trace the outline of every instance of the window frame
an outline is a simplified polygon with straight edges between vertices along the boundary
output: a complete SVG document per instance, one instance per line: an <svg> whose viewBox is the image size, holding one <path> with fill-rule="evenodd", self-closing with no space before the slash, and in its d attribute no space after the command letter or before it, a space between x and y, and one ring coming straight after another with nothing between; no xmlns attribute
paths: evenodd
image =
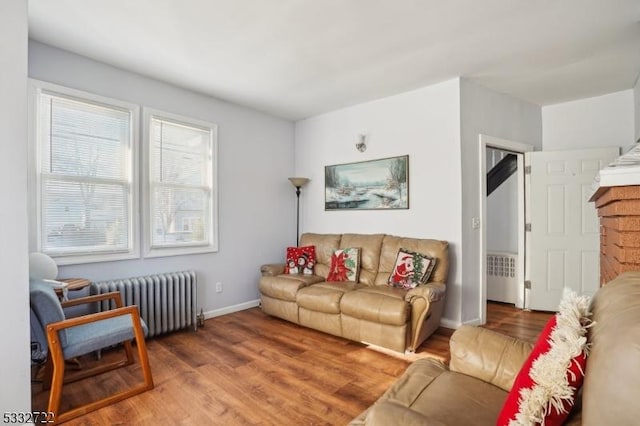
<svg viewBox="0 0 640 426"><path fill-rule="evenodd" d="M130 118L129 138L130 144L127 161L129 192L128 196L129 210L128 248L123 250L103 251L97 250L89 251L85 254L71 251L67 253L47 253L54 259L58 265L67 265L122 260L135 259L140 258L139 205L140 201L139 184L140 167L139 162L140 106L135 104L35 79L29 79L29 124L28 128L29 176L28 180L29 196L29 245L32 251L42 251L42 218L44 201L42 195L42 156L40 116L40 97L44 93L85 103L111 108L128 110Z"/></svg>
<svg viewBox="0 0 640 426"><path fill-rule="evenodd" d="M217 179L218 169L218 128L217 124L207 121L168 112L144 106L143 111L142 128L144 146L142 174L142 197L143 257L148 258L217 252L219 235L218 224L218 183ZM208 235L208 244L196 244L153 246L152 242L154 222L151 209L152 204L151 195L151 186L153 182L151 174L151 127L152 119L157 119L185 126L208 130L210 134L210 145L211 161L209 165L210 171L211 196L209 197L210 223Z"/></svg>

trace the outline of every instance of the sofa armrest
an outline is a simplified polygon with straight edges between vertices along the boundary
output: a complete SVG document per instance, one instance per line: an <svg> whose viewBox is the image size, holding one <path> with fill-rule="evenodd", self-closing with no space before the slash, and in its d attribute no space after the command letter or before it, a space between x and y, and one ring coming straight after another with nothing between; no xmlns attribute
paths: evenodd
<svg viewBox="0 0 640 426"><path fill-rule="evenodd" d="M410 302L412 298L417 297L422 297L431 302L435 302L443 299L446 291L446 287L445 284L436 282L431 282L425 285L421 285L407 291L405 296L405 300Z"/></svg>
<svg viewBox="0 0 640 426"><path fill-rule="evenodd" d="M436 419L432 419L422 414L418 411L405 406L400 405L391 401L380 401L370 407L365 420L367 426L385 426L392 425L417 426L429 425L430 426L445 426L445 424ZM350 425L357 425L357 423L350 423Z"/></svg>
<svg viewBox="0 0 640 426"><path fill-rule="evenodd" d="M512 387L514 380L531 351L533 345L529 343L501 334L485 328L463 325L454 332L450 340L450 350L451 354L450 369L454 371L472 376L499 387L508 392Z"/></svg>
<svg viewBox="0 0 640 426"><path fill-rule="evenodd" d="M285 266L284 262L279 264L265 264L261 266L260 271L262 276L276 276L284 273Z"/></svg>
<svg viewBox="0 0 640 426"><path fill-rule="evenodd" d="M424 340L436 330L439 325L443 306L446 287L443 283L436 282L432 282L409 290L405 293L404 300L410 304L411 312L411 330L410 341L408 347L409 351L415 351Z"/></svg>

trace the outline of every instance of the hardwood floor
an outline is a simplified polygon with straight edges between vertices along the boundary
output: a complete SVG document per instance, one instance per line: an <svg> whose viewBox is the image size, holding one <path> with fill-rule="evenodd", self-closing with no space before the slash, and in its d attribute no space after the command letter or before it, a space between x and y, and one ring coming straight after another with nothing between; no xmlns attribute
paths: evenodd
<svg viewBox="0 0 640 426"><path fill-rule="evenodd" d="M150 391L70 421L67 425L166 424L197 424L334 425L345 424L374 402L404 371L414 358L433 356L445 360L449 358L448 342L453 330L441 328L413 354L400 354L349 341L295 325L266 315L258 307L208 320L198 332L184 331L148 340L148 349L156 388ZM509 305L489 303L486 327L533 342L551 314L517 310ZM141 375L138 368L131 367L97 377L66 385L63 391L63 404L73 405L121 388ZM32 385L33 410L45 411L48 394L38 382ZM103 358L119 356L118 350L104 354ZM81 361L88 366L96 361L88 356Z"/></svg>

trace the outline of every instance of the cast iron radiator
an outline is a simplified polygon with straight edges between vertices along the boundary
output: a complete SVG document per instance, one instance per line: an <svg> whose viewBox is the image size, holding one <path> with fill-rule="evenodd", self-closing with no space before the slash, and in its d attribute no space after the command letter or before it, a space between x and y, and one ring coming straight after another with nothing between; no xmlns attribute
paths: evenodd
<svg viewBox="0 0 640 426"><path fill-rule="evenodd" d="M197 324L196 275L194 271L183 271L144 276L95 282L91 283L90 294L101 294L116 291L120 292L125 306L137 305L141 316L147 325L150 337L190 327L197 331ZM112 301L98 302L97 312L109 309Z"/></svg>

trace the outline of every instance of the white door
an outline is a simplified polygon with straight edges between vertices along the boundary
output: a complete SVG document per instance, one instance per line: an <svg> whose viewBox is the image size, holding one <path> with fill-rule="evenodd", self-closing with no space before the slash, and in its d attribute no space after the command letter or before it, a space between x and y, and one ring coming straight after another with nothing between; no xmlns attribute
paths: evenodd
<svg viewBox="0 0 640 426"><path fill-rule="evenodd" d="M564 151L546 151L525 153L525 165L531 167L526 179L527 213L527 223L531 223L531 231L527 233L527 258L525 272L531 284L528 307L536 310L557 311L563 288L568 287L580 294L592 295L599 288L599 223L595 207L588 199L592 191L591 186L597 172L620 154L617 147Z"/></svg>

